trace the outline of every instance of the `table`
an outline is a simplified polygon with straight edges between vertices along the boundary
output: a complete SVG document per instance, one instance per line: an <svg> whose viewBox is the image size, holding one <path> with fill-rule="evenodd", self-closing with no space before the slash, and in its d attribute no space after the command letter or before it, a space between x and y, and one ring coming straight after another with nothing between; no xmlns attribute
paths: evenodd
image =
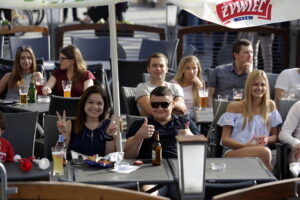
<svg viewBox="0 0 300 200"><path fill-rule="evenodd" d="M207 108L194 110L195 112L195 116L196 122L197 124L210 123L213 121L213 108L209 107Z"/></svg>
<svg viewBox="0 0 300 200"><path fill-rule="evenodd" d="M118 173L109 171L109 169L99 169L91 167L84 165L73 165L74 175L74 181L83 183L102 184L106 184L110 185L113 184L135 182L143 184L169 184L174 182L174 178L171 171L169 166L166 160L163 160L161 166L152 166L151 161L144 161L144 164L137 170L127 174L123 173ZM126 162L131 163L134 161L132 160L125 160Z"/></svg>
<svg viewBox="0 0 300 200"><path fill-rule="evenodd" d="M38 102L34 103L28 103L24 105L16 104L0 104L0 107L16 112L22 112L26 111L31 112L36 112L43 113L48 112L49 108L49 106L50 102Z"/></svg>
<svg viewBox="0 0 300 200"><path fill-rule="evenodd" d="M102 64L104 69L108 71L110 71L111 70L110 61L105 61L101 60L103 61L85 61L85 62L87 66L91 65L100 64L98 63ZM44 61L44 67L45 71L53 71L55 68L55 61Z"/></svg>
<svg viewBox="0 0 300 200"><path fill-rule="evenodd" d="M269 170L267 169L259 158L252 158L245 158L206 158L205 180L208 182L223 182L225 181L230 182L230 181L234 182L238 181L255 180L259 183L269 182L277 180ZM169 159L168 161L172 170L174 176L178 181L178 164L177 159ZM223 170L215 171L211 169L211 162L217 162L215 161L221 162L225 162L227 167Z"/></svg>

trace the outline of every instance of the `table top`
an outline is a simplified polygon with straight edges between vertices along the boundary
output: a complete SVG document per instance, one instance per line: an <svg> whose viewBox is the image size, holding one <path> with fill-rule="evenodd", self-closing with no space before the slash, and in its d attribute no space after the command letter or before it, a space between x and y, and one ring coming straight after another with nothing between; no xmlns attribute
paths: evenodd
<svg viewBox="0 0 300 200"><path fill-rule="evenodd" d="M207 182L237 181L250 180L255 180L259 183L268 182L277 180L273 175L264 165L260 159L247 157L248 158L207 158L206 161L205 178ZM178 163L177 159L170 159L169 162L171 168L174 175L175 179L178 179ZM211 162L225 162L227 167L223 170L216 171L211 168Z"/></svg>
<svg viewBox="0 0 300 200"><path fill-rule="evenodd" d="M89 65L93 65L101 63L102 64L104 69L107 70L111 70L110 62L108 61L101 60L99 61L85 61L85 62L87 66ZM50 71L54 70L55 66L55 61L44 61L44 68L46 71Z"/></svg>
<svg viewBox="0 0 300 200"><path fill-rule="evenodd" d="M22 112L26 111L33 112L39 112L43 113L44 112L48 112L49 108L49 102L38 102L34 103L29 103L22 105L18 104L10 104L6 105L4 104L0 105L1 107L12 110L13 111Z"/></svg>
<svg viewBox="0 0 300 200"><path fill-rule="evenodd" d="M194 110L195 112L195 116L196 122L201 124L202 123L211 123L213 120L213 108L209 107L207 108Z"/></svg>
<svg viewBox="0 0 300 200"><path fill-rule="evenodd" d="M108 171L111 169L100 169L91 167L84 165L74 165L74 181L77 182L87 183L100 184L124 183L127 182L137 182L145 184L165 184L174 182L174 179L172 173L166 160L163 160L161 166L154 166L148 161L144 161L144 164L138 169L130 173L120 173ZM131 164L134 160L124 160Z"/></svg>

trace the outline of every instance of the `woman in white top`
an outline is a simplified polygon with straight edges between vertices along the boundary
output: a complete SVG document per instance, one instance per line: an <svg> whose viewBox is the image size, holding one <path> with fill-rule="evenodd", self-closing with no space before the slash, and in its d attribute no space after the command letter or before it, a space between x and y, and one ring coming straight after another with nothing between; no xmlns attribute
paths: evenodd
<svg viewBox="0 0 300 200"><path fill-rule="evenodd" d="M264 71L260 70L255 70L248 75L245 86L245 98L241 101L233 102L228 105L226 112L221 117L217 124L223 127L221 144L224 146L224 157L259 157L268 168L272 169L271 159L272 157L270 149L266 145L277 141L277 127L282 121L281 117L276 108L274 101L271 100L269 96L269 85L267 77Z"/></svg>
<svg viewBox="0 0 300 200"><path fill-rule="evenodd" d="M279 140L281 141L289 144L292 150L289 155L289 162L299 162L300 154L300 101L299 101L293 105L288 113L288 114L279 134Z"/></svg>
<svg viewBox="0 0 300 200"><path fill-rule="evenodd" d="M176 75L172 81L177 83L182 87L184 94L184 100L188 110L190 114L191 113L193 112L193 107L198 107L199 103L199 89L204 87L204 82L202 78L202 69L200 63L200 62L196 56L187 56L183 58L182 58L179 64Z"/></svg>

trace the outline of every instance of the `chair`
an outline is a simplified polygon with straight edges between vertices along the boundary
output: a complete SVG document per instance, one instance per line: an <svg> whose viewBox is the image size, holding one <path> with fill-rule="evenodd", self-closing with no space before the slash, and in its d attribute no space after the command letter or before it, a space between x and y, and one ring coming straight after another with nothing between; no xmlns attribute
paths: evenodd
<svg viewBox="0 0 300 200"><path fill-rule="evenodd" d="M168 82L172 80L175 76L175 74L171 73L167 73L165 77L165 81L169 81ZM142 74L143 80L143 82L148 82L146 81L150 80L150 74L148 73L144 73Z"/></svg>
<svg viewBox="0 0 300 200"><path fill-rule="evenodd" d="M280 114L282 118L283 123L284 122L290 109L297 101L297 100L282 99L278 99L277 102L278 111Z"/></svg>
<svg viewBox="0 0 300 200"><path fill-rule="evenodd" d="M35 138L36 134L36 128L38 116L38 112L26 112L22 113L5 113L6 121L6 128L2 137L6 139L10 142L14 149L15 153L21 155L21 157L29 157L34 155Z"/></svg>
<svg viewBox="0 0 300 200"><path fill-rule="evenodd" d="M120 90L121 92L121 99L124 101L121 101L121 109L122 107L122 102L124 110L123 108L124 113L129 114L127 115L132 115L139 116L140 114L138 110L137 105L135 100L135 96L136 88L134 87L127 87L121 86Z"/></svg>
<svg viewBox="0 0 300 200"><path fill-rule="evenodd" d="M9 41L10 47L11 58L14 59L16 54L17 48L20 46L31 46L33 51L34 52L36 57L39 58L43 57L45 60L49 60L50 56L49 44L49 40L48 36L42 36L44 37L34 38L27 38L13 37L9 37Z"/></svg>
<svg viewBox="0 0 300 200"><path fill-rule="evenodd" d="M134 122L135 121L140 119L144 119L144 117L142 116L127 115L126 116L127 129L127 131Z"/></svg>
<svg viewBox="0 0 300 200"><path fill-rule="evenodd" d="M176 56L177 48L179 40L178 39L174 40L168 40L170 41L162 40L151 40L143 38L141 45L139 56L139 59L146 59L154 53L159 52L165 54L168 59L169 63L169 67L172 68L176 69L177 67L175 62L176 58Z"/></svg>
<svg viewBox="0 0 300 200"><path fill-rule="evenodd" d="M88 38L71 36L71 43L77 46L80 50L85 60L109 60L110 58L110 38L106 36L100 37ZM118 48L118 57L121 58L126 59L126 53L123 47L119 43L117 44Z"/></svg>
<svg viewBox="0 0 300 200"><path fill-rule="evenodd" d="M3 52L4 40L4 36L2 35L0 35L0 57L3 57Z"/></svg>
<svg viewBox="0 0 300 200"><path fill-rule="evenodd" d="M268 77L269 84L270 98L273 99L275 98L275 89L274 89L276 82L277 78L279 74L271 73L267 73L267 77Z"/></svg>
<svg viewBox="0 0 300 200"><path fill-rule="evenodd" d="M60 112L62 114L64 110L66 111L66 115L69 117L75 117L77 112L77 108L80 100L80 97L74 97L66 98L61 96L51 95L49 109L48 114L51 115L55 115L56 117L56 111Z"/></svg>
<svg viewBox="0 0 300 200"><path fill-rule="evenodd" d="M207 183L205 183L205 200L209 200L212 199L213 196L227 192L243 188L250 187L256 185L256 181L254 180L248 180L250 181L233 182Z"/></svg>

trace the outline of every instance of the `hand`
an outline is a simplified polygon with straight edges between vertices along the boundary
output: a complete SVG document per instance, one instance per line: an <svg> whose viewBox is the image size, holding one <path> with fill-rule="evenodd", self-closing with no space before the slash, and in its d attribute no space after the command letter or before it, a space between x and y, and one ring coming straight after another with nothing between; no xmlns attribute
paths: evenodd
<svg viewBox="0 0 300 200"><path fill-rule="evenodd" d="M203 88L204 85L203 84L197 76L195 75L193 79L192 80L193 83L199 88Z"/></svg>
<svg viewBox="0 0 300 200"><path fill-rule="evenodd" d="M268 144L268 136L256 136L258 137L253 137L253 139L256 143L258 145L264 146Z"/></svg>
<svg viewBox="0 0 300 200"><path fill-rule="evenodd" d="M190 122L188 120L185 124L185 128L183 129L179 129L177 133L179 135L193 135L190 130L189 127Z"/></svg>
<svg viewBox="0 0 300 200"><path fill-rule="evenodd" d="M52 93L52 90L49 86L45 85L42 89L43 96L44 95L46 96Z"/></svg>
<svg viewBox="0 0 300 200"><path fill-rule="evenodd" d="M117 128L118 124L119 126L120 116L117 116L113 115L110 123L106 131L106 133L109 137L110 136L116 135Z"/></svg>
<svg viewBox="0 0 300 200"><path fill-rule="evenodd" d="M67 133L66 129L67 125L66 118L66 113L64 109L63 114L63 116L61 116L59 112L56 112L58 118L57 125L58 130L61 134L65 134Z"/></svg>
<svg viewBox="0 0 300 200"><path fill-rule="evenodd" d="M155 130L154 126L152 125L148 125L148 120L145 116L144 121L141 127L137 132L136 135L144 139L146 139L151 138Z"/></svg>
<svg viewBox="0 0 300 200"><path fill-rule="evenodd" d="M295 159L297 162L300 157L300 143L296 145L295 150Z"/></svg>

